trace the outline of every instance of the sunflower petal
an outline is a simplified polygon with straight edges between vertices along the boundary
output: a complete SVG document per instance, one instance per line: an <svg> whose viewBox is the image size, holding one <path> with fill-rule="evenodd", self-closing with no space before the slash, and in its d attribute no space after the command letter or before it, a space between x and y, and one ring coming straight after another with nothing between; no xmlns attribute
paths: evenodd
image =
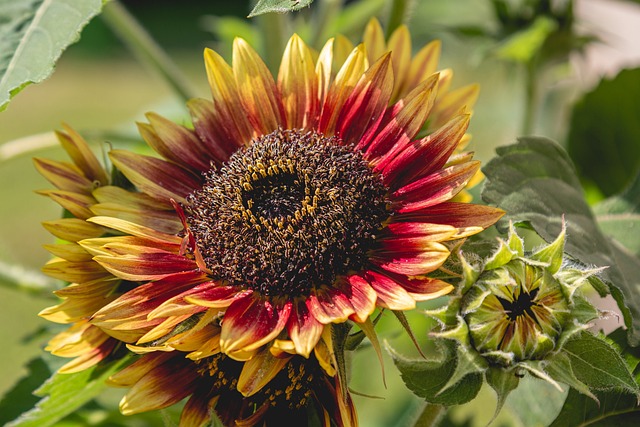
<svg viewBox="0 0 640 427"><path fill-rule="evenodd" d="M245 114L257 132L256 136L265 135L281 127L287 128L284 111L273 77L260 57L246 41L240 38L235 38L233 45L233 59L232 68Z"/></svg>
<svg viewBox="0 0 640 427"><path fill-rule="evenodd" d="M268 300L264 300L252 294L247 294L232 303L226 311L222 324L220 343L222 352L234 358L234 352L250 352L260 347L275 338L284 328L289 318L292 304L288 301L281 306L277 306Z"/></svg>
<svg viewBox="0 0 640 427"><path fill-rule="evenodd" d="M415 308L416 302L406 290L399 284L387 276L373 271L369 271L365 273L364 278L376 292L378 297L378 305L393 310L407 310Z"/></svg>
<svg viewBox="0 0 640 427"><path fill-rule="evenodd" d="M294 303L292 312L287 325L289 336L294 345L296 353L308 358L311 352L321 337L324 327L309 311L306 304L302 301L298 301Z"/></svg>
<svg viewBox="0 0 640 427"><path fill-rule="evenodd" d="M305 44L300 37L295 34L289 40L282 59L278 76L278 88L282 96L287 124L290 129L312 129L316 124L319 107L318 98L318 83L310 50Z"/></svg>
<svg viewBox="0 0 640 427"><path fill-rule="evenodd" d="M289 357L278 358L274 357L268 349L263 349L250 360L244 363L242 370L238 379L237 389L243 396L248 397L253 395L258 392L276 376L285 366L289 362Z"/></svg>

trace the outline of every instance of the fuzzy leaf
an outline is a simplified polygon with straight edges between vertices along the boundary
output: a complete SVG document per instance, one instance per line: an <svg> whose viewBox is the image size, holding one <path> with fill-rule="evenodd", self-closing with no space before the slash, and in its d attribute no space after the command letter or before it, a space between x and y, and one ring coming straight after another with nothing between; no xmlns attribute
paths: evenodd
<svg viewBox="0 0 640 427"><path fill-rule="evenodd" d="M267 13L275 12L280 13L284 13L299 10L310 5L314 0L259 0L254 8L248 16L250 18Z"/></svg>
<svg viewBox="0 0 640 427"><path fill-rule="evenodd" d="M639 173L629 187L625 189L622 193L611 197L593 207L598 223L603 233L609 236L617 241L637 257L640 256L640 175Z"/></svg>
<svg viewBox="0 0 640 427"><path fill-rule="evenodd" d="M626 364L615 349L607 342L589 333L584 333L577 337L567 342L560 353L569 357L574 375L577 379L593 389L602 390L621 389L636 395L640 398L640 388L634 379Z"/></svg>
<svg viewBox="0 0 640 427"><path fill-rule="evenodd" d="M570 358L565 353L559 353L549 360L549 363L546 368L547 373L555 380L563 383L571 387L582 394L591 398L595 401L598 401L596 397L590 390L588 386L576 378L573 371Z"/></svg>
<svg viewBox="0 0 640 427"><path fill-rule="evenodd" d="M442 345L444 354L441 360L426 360L422 359L412 360L404 357L388 346L390 353L396 366L399 370L402 378L408 388L415 394L430 403L448 406L466 403L473 399L479 391L483 381L482 374L476 371L464 375L456 384L448 384L453 376L457 376L458 358L453 356L457 353L453 343L446 342Z"/></svg>
<svg viewBox="0 0 640 427"><path fill-rule="evenodd" d="M101 9L103 4L102 0L0 0L0 111L4 110L12 97L29 84L41 82L51 75L56 62L64 50L79 38L80 31Z"/></svg>
<svg viewBox="0 0 640 427"><path fill-rule="evenodd" d="M562 229L563 214L567 225L567 239L564 250L572 257L584 264L600 267L609 266L602 274L602 278L607 282L609 290L620 306L629 334L629 341L635 345L640 344L640 277L637 273L640 269L640 260L632 254L621 251L616 242L611 242L602 233L590 208L584 199L580 184L571 161L566 152L556 143L544 138L522 138L515 144L497 149L498 156L489 162L483 170L487 178L482 196L485 201L504 209L507 213L500 223L504 229L510 220L516 223L528 223L547 241L554 241Z"/></svg>
<svg viewBox="0 0 640 427"><path fill-rule="evenodd" d="M621 71L615 78L602 80L598 86L577 103L573 110L568 138L568 150L582 176L594 182L605 195L611 195L620 191L629 183L640 166L640 124L637 119L640 115L640 68Z"/></svg>
<svg viewBox="0 0 640 427"><path fill-rule="evenodd" d="M115 361L101 364L77 373L67 374L56 373L34 393L42 398L35 407L7 425L9 427L43 427L52 425L66 416L72 413L101 393L106 386L105 382L107 378L127 364L130 359L126 357Z"/></svg>
<svg viewBox="0 0 640 427"><path fill-rule="evenodd" d="M618 427L628 427L637 426L637 421L640 417L640 407L636 396L619 390L594 392L600 403L598 403L574 390L571 390L560 413L550 427L562 427L568 425L606 427L614 425ZM607 338L613 346L617 348L627 365L634 372L635 382L640 381L640 348L630 348L626 340L626 334L622 329L618 329Z"/></svg>

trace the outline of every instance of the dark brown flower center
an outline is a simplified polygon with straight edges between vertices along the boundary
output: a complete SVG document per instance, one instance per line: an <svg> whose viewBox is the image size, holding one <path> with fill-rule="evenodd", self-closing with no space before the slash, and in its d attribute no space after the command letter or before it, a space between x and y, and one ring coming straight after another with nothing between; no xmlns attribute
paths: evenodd
<svg viewBox="0 0 640 427"><path fill-rule="evenodd" d="M338 138L327 138L317 133L294 130L279 130L255 140L247 149L236 152L220 169L207 172L204 186L188 196L187 218L205 262L216 280L223 280L233 285L254 290L268 296L293 296L307 294L313 288L334 283L337 277L364 267L376 235L389 215L387 208L387 190L378 174L374 173L360 152L342 144Z"/></svg>

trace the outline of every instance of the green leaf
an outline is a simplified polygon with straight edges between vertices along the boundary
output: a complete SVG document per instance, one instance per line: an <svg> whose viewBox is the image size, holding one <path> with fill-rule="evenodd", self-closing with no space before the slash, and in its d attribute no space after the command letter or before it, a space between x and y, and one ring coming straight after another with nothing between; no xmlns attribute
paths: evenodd
<svg viewBox="0 0 640 427"><path fill-rule="evenodd" d="M567 147L569 153L574 160L581 176L594 182L605 195L611 195L620 191L629 183L640 167L640 121L640 68L629 70L622 70L613 80L604 80L591 92L575 105L572 114Z"/></svg>
<svg viewBox="0 0 640 427"><path fill-rule="evenodd" d="M636 256L640 256L640 172L628 187L621 193L611 197L594 206L593 210L596 215L598 223L603 233L614 239Z"/></svg>
<svg viewBox="0 0 640 427"><path fill-rule="evenodd" d="M119 370L131 360L128 356L118 360L106 363L101 363L95 366L77 373L67 374L56 373L34 393L42 398L33 409L23 414L17 419L10 423L7 427L44 427L52 425L66 416L72 413L97 396L106 388L105 380L114 373Z"/></svg>
<svg viewBox="0 0 640 427"><path fill-rule="evenodd" d="M254 8L248 16L250 18L267 13L275 12L280 13L284 13L299 10L310 5L314 0L259 0Z"/></svg>
<svg viewBox="0 0 640 427"><path fill-rule="evenodd" d="M596 396L591 392L588 386L576 378L571 363L571 359L565 353L558 353L548 360L549 363L546 367L546 372L555 380L570 386L577 391L591 398L597 402L598 400Z"/></svg>
<svg viewBox="0 0 640 427"><path fill-rule="evenodd" d="M29 84L41 82L51 75L56 62L64 50L79 38L80 31L101 9L103 4L102 0L0 0L0 111L5 109L11 98Z"/></svg>
<svg viewBox="0 0 640 427"><path fill-rule="evenodd" d="M22 413L32 408L40 400L32 394L52 373L49 367L41 358L37 358L30 361L26 366L29 373L22 378L4 395L0 401L0 425L4 425L8 422L16 418Z"/></svg>
<svg viewBox="0 0 640 427"><path fill-rule="evenodd" d="M584 333L577 337L567 342L561 352L569 357L574 375L580 381L592 389L603 390L621 389L636 395L640 398L640 388L634 379L625 362L614 348L604 340L589 333Z"/></svg>
<svg viewBox="0 0 640 427"><path fill-rule="evenodd" d="M594 392L600 403L599 404L574 390L571 390L561 411L551 426L556 427L562 427L568 425L605 427L613 425L617 427L628 427L637 426L637 421L640 416L640 407L636 396L620 390ZM616 348L630 369L634 371L635 381L640 381L640 348L633 348L628 345L626 338L626 334L621 328L610 334L607 338L611 345Z"/></svg>
<svg viewBox="0 0 640 427"><path fill-rule="evenodd" d="M629 340L634 345L640 343L640 277L637 273L640 269L640 259L621 250L618 244L611 241L603 235L590 208L584 199L580 184L569 156L559 145L545 138L522 138L515 144L497 149L498 156L489 162L483 170L487 178L482 196L485 201L504 209L507 213L500 223L504 229L510 220L516 223L528 223L547 241L555 240L562 228L563 216L567 224L568 237L564 249L570 256L584 264L607 268L601 275L608 283L609 290L620 306L629 334Z"/></svg>
<svg viewBox="0 0 640 427"><path fill-rule="evenodd" d="M548 426L561 410L566 396L566 392L560 392L551 384L547 382L536 378L530 375L527 375L521 379L517 389L512 392L506 402L505 407L510 413L519 418L520 423L514 424L526 427L533 427ZM574 423L568 423L563 427L574 427Z"/></svg>
<svg viewBox="0 0 640 427"><path fill-rule="evenodd" d="M455 344L446 341L443 345L443 357L438 360L426 360L422 359L412 360L404 357L388 346L387 347L407 387L416 395L423 398L430 403L448 406L460 404L468 402L474 398L480 390L483 380L482 372L473 372L463 376L454 384L449 384L450 380L457 375L458 359L454 356L457 351L453 348Z"/></svg>

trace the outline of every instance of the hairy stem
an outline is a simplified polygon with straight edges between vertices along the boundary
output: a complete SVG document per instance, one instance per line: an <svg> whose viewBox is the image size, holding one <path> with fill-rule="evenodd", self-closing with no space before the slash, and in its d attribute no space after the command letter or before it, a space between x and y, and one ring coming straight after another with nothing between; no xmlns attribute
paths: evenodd
<svg viewBox="0 0 640 427"><path fill-rule="evenodd" d="M118 0L112 0L105 6L101 16L105 22L137 58L141 62L153 70L165 80L176 93L185 101L193 97L194 92L181 72L164 50L156 43L144 28L122 5Z"/></svg>

